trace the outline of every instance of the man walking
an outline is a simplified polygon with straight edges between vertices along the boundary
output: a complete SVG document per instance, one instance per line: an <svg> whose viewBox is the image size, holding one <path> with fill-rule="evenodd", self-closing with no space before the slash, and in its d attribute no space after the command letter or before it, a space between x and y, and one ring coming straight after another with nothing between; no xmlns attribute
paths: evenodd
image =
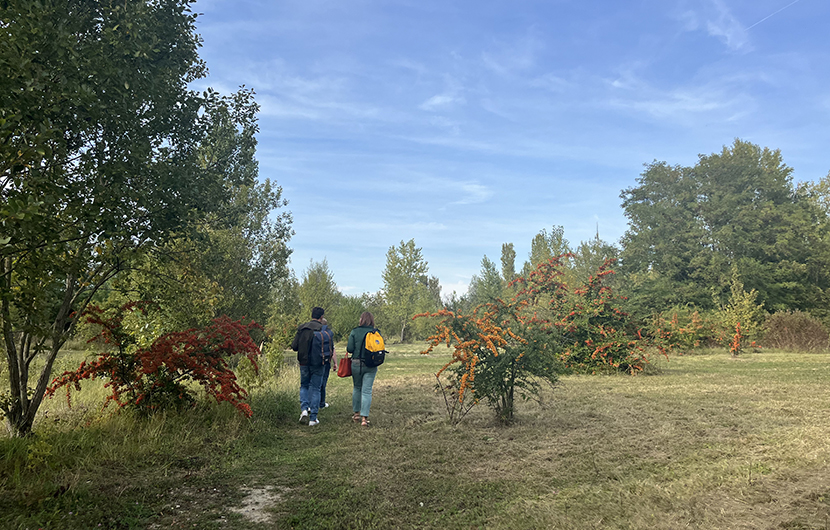
<svg viewBox="0 0 830 530"><path fill-rule="evenodd" d="M315 331L319 331L323 328L322 320L324 313L324 308L314 307L311 313L312 320L299 326L291 346L292 350L296 351L301 374L300 391L301 412L300 421L308 421L309 426L314 426L319 424L317 417L320 404L320 393L325 366L312 364L309 359L311 345Z"/></svg>

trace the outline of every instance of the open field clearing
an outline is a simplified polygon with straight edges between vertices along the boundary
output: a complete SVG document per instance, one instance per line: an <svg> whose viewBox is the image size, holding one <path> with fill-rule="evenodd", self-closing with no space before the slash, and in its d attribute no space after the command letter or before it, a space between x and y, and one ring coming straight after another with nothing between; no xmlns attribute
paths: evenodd
<svg viewBox="0 0 830 530"><path fill-rule="evenodd" d="M830 358L825 354L750 353L733 360L726 352L678 357L659 361L659 376L567 376L557 388L544 391L542 403L519 402L515 424L499 427L482 403L455 428L446 421L442 396L434 391L434 373L450 355L419 356L417 346L394 347L376 380L370 428L361 428L350 421L351 381L332 376L329 383L329 408L320 412L321 425L312 428L298 423L298 371L289 365L280 379L252 391L253 420L245 420L230 407L208 405L180 415L161 415L148 420L124 415L97 414L104 393L90 385L74 395L71 410L59 395L45 403L33 439L0 439L0 528L433 528L822 529L830 527Z"/></svg>

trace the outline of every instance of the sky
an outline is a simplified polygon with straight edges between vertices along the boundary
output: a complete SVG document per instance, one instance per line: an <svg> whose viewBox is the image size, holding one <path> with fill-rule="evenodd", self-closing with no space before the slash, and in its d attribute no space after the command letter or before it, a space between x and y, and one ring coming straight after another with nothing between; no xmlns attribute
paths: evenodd
<svg viewBox="0 0 830 530"><path fill-rule="evenodd" d="M533 235L560 225L573 245L596 236L616 244L628 228L619 194L635 185L646 164L659 160L674 165L694 166L699 155L718 152L738 138L781 151L795 181L815 181L828 174L830 137L830 3L825 0L461 0L199 0L193 5L209 75L193 85L230 94L242 85L254 89L260 107L257 157L260 175L281 186L293 219L291 267L299 279L312 261L326 261L340 290L349 296L380 290L388 249L413 238L429 267L429 274L439 278L443 295L463 294L485 255L498 264L503 243L514 243L517 270L527 258Z"/></svg>

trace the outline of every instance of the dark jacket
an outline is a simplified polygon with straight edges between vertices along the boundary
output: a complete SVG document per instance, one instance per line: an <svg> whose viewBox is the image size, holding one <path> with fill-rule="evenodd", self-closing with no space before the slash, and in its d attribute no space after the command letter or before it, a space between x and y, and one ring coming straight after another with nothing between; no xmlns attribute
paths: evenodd
<svg viewBox="0 0 830 530"><path fill-rule="evenodd" d="M347 352L353 354L352 358L361 360L363 348L362 347L365 342L365 336L375 328L367 326L361 326L353 329L348 337Z"/></svg>
<svg viewBox="0 0 830 530"><path fill-rule="evenodd" d="M308 364L309 352L314 332L322 329L323 324L317 320L312 320L299 326L291 345L292 350L297 351L297 358L300 365L304 366Z"/></svg>

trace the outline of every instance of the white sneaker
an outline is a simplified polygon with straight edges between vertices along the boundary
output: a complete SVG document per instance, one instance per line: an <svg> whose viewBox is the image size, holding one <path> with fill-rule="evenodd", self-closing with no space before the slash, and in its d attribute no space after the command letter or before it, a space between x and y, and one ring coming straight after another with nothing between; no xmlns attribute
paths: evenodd
<svg viewBox="0 0 830 530"><path fill-rule="evenodd" d="M313 420L309 421L309 426L315 426L319 424L320 423L319 419L317 420Z"/></svg>
<svg viewBox="0 0 830 530"><path fill-rule="evenodd" d="M321 408L328 408L329 406L329 405L326 401L322 406Z"/></svg>
<svg viewBox="0 0 830 530"><path fill-rule="evenodd" d="M309 411L307 410L303 410L301 413L299 420L300 422L307 421L308 421L309 417Z"/></svg>

